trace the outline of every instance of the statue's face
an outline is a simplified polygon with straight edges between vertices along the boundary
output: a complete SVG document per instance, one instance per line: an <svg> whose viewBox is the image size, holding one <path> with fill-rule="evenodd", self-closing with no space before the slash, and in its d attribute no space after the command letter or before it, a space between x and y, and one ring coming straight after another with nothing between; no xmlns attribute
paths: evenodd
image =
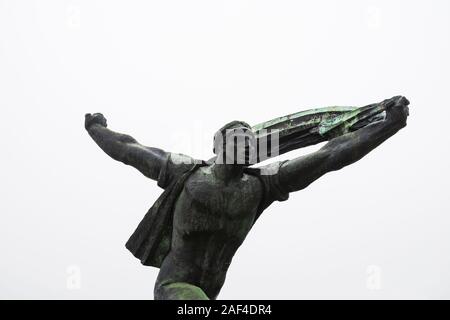
<svg viewBox="0 0 450 320"><path fill-rule="evenodd" d="M241 128L236 128L228 130L227 131L224 138L220 141L215 142L218 149L218 159L223 159L225 164L242 165L247 166L256 163L256 139L254 133L247 128L243 127Z"/></svg>

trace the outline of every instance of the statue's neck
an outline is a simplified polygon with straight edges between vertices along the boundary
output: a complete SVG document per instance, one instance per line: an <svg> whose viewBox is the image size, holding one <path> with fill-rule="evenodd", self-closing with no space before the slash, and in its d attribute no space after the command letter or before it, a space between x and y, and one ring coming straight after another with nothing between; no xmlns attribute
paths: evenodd
<svg viewBox="0 0 450 320"><path fill-rule="evenodd" d="M223 181L227 183L233 180L241 179L244 173L244 166L239 165L223 164L214 163L212 166L212 172L214 176Z"/></svg>

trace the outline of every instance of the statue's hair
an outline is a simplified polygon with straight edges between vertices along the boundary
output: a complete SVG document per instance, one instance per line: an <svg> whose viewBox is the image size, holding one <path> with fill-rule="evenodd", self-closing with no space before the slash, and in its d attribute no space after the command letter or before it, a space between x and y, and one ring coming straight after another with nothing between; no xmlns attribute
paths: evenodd
<svg viewBox="0 0 450 320"><path fill-rule="evenodd" d="M224 135L226 132L226 130L230 130L231 129L244 127L250 129L251 129L251 126L247 123L243 121L238 121L236 120L228 123L218 130L218 132L222 133Z"/></svg>
<svg viewBox="0 0 450 320"><path fill-rule="evenodd" d="M235 120L230 122L226 124L215 133L213 142L214 144L213 151L216 155L216 141L221 138L222 140L220 141L225 141L225 137L227 132L227 130L229 130L237 128L244 128L251 129L251 126L247 123L243 121L239 121Z"/></svg>

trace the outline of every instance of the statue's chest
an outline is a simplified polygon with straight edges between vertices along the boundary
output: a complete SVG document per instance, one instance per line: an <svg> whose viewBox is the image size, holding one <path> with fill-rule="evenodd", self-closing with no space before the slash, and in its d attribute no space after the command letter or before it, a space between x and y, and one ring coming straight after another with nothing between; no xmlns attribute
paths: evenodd
<svg viewBox="0 0 450 320"><path fill-rule="evenodd" d="M227 184L222 183L203 173L194 173L186 182L183 190L179 198L176 213L176 219L185 227L191 226L195 229L227 229L232 228L236 225L251 225L254 219L261 199L262 189L258 179L257 178L248 176L239 181Z"/></svg>

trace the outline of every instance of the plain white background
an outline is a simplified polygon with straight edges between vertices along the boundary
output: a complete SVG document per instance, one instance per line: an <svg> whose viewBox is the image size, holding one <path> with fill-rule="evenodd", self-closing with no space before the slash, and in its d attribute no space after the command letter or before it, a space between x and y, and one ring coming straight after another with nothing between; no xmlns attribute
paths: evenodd
<svg viewBox="0 0 450 320"><path fill-rule="evenodd" d="M409 126L355 165L325 176L286 202L273 204L258 222L234 258L220 299L287 299L340 298L377 299L450 298L449 134L450 2L446 0L242 1L169 1L56 0L26 1L0 0L0 105L1 109L0 298L117 299L152 299L157 269L143 267L123 246L161 190L137 171L108 158L88 137L83 126L85 112L104 112L111 129L131 134L143 144L207 159L211 156L213 133L226 122L236 119L254 124L299 110L332 105L364 105L400 94L411 99ZM314 151L315 147L287 154L285 159Z"/></svg>

